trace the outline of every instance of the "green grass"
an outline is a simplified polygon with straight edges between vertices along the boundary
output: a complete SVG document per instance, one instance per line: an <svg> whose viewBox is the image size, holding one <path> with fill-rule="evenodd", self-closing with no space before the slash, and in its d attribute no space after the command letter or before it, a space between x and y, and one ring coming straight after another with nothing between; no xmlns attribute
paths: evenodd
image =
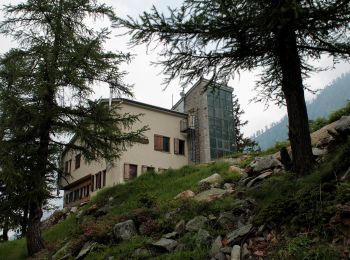
<svg viewBox="0 0 350 260"><path fill-rule="evenodd" d="M13 260L19 260L24 259L27 257L26 240L24 239L18 239L20 240L16 240L3 243L0 243L0 259Z"/></svg>

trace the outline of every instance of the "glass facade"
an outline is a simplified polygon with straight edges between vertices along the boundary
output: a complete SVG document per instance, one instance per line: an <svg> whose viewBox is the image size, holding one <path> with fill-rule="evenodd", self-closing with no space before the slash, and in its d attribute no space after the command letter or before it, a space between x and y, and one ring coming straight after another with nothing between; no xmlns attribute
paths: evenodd
<svg viewBox="0 0 350 260"><path fill-rule="evenodd" d="M208 90L207 94L208 106L209 133L210 139L210 148L211 160L216 159L225 155L235 152L235 143L234 128L233 113L232 94L230 91L220 88L222 89Z"/></svg>

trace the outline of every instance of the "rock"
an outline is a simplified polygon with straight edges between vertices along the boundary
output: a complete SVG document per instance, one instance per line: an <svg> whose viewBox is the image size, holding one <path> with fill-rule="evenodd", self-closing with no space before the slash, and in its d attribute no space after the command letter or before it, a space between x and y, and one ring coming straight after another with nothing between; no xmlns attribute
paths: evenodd
<svg viewBox="0 0 350 260"><path fill-rule="evenodd" d="M202 216L198 216L194 218L187 223L185 229L188 231L198 231L200 229L204 228L204 227L208 221L208 219L206 217Z"/></svg>
<svg viewBox="0 0 350 260"><path fill-rule="evenodd" d="M230 212L222 212L219 217L217 221L218 224L224 229L225 229L229 230L234 228L235 226L236 219L235 215L234 215Z"/></svg>
<svg viewBox="0 0 350 260"><path fill-rule="evenodd" d="M261 174L257 177L249 181L247 185L248 188L252 187L255 183L264 179L270 176L273 172L271 171L267 171Z"/></svg>
<svg viewBox="0 0 350 260"><path fill-rule="evenodd" d="M82 211L84 210L79 210L76 215L76 217L75 215L76 219L80 219L82 217L84 212Z"/></svg>
<svg viewBox="0 0 350 260"><path fill-rule="evenodd" d="M221 177L218 173L216 173L206 178L199 181L198 183L200 190L205 190L212 187L218 187L220 184L222 178Z"/></svg>
<svg viewBox="0 0 350 260"><path fill-rule="evenodd" d="M327 150L325 149L316 148L312 148L312 152L314 156L319 157L324 156L327 152Z"/></svg>
<svg viewBox="0 0 350 260"><path fill-rule="evenodd" d="M220 252L219 252L212 258L215 258L217 260L226 260L226 257L224 253Z"/></svg>
<svg viewBox="0 0 350 260"><path fill-rule="evenodd" d="M253 226L252 224L247 224L235 230L227 235L227 238L229 243L234 242L236 242L237 239L248 234L251 230Z"/></svg>
<svg viewBox="0 0 350 260"><path fill-rule="evenodd" d="M185 244L181 243L178 243L177 247L175 248L174 252L181 252L185 250L186 248Z"/></svg>
<svg viewBox="0 0 350 260"><path fill-rule="evenodd" d="M274 158L274 157L270 155L268 156L260 157L256 157L254 161L250 164L250 166L253 172L257 173L261 172L265 170L272 169L276 167L282 167L282 166L281 162Z"/></svg>
<svg viewBox="0 0 350 260"><path fill-rule="evenodd" d="M78 255L75 259L77 260L82 259L91 251L93 250L93 248L98 244L95 242L86 242L83 246Z"/></svg>
<svg viewBox="0 0 350 260"><path fill-rule="evenodd" d="M152 243L152 245L158 247L163 248L170 252L171 252L175 249L178 244L176 240L164 238L161 238L161 239L154 243Z"/></svg>
<svg viewBox="0 0 350 260"><path fill-rule="evenodd" d="M239 260L241 259L240 254L241 256L241 247L238 245L234 245L231 252L231 260Z"/></svg>
<svg viewBox="0 0 350 260"><path fill-rule="evenodd" d="M208 246L210 243L211 237L208 231L204 229L199 229L196 235L196 244L199 246Z"/></svg>
<svg viewBox="0 0 350 260"><path fill-rule="evenodd" d="M243 174L244 172L245 171L240 168L234 165L231 165L233 166L229 166L231 167L229 168L231 172L240 173L238 174Z"/></svg>
<svg viewBox="0 0 350 260"><path fill-rule="evenodd" d="M186 199L191 198L195 196L195 193L194 192L190 190L185 190L187 191L184 191L175 196L174 199Z"/></svg>
<svg viewBox="0 0 350 260"><path fill-rule="evenodd" d="M223 186L224 190L226 190L226 192L230 193L234 192L235 185L231 183L225 183Z"/></svg>
<svg viewBox="0 0 350 260"><path fill-rule="evenodd" d="M221 236L218 236L214 241L211 246L210 252L210 256L215 257L215 255L221 252L222 251L220 251L223 246L222 245L222 240Z"/></svg>
<svg viewBox="0 0 350 260"><path fill-rule="evenodd" d="M226 246L228 247L224 247L220 249L221 252L225 254L231 254L232 248L233 247Z"/></svg>
<svg viewBox="0 0 350 260"><path fill-rule="evenodd" d="M114 226L113 233L116 239L121 240L129 240L134 236L137 234L136 228L134 223L133 220L127 220L127 221L119 223Z"/></svg>
<svg viewBox="0 0 350 260"><path fill-rule="evenodd" d="M93 214L94 217L99 217L107 214L109 210L109 205L106 205L96 210Z"/></svg>
<svg viewBox="0 0 350 260"><path fill-rule="evenodd" d="M177 232L173 232L163 235L163 238L172 239L170 238L174 238L179 234Z"/></svg>
<svg viewBox="0 0 350 260"><path fill-rule="evenodd" d="M350 181L350 166L345 173L341 178L342 181Z"/></svg>
<svg viewBox="0 0 350 260"><path fill-rule="evenodd" d="M182 234L185 230L185 222L184 220L180 220L176 225L174 230L179 234Z"/></svg>
<svg viewBox="0 0 350 260"><path fill-rule="evenodd" d="M212 188L208 190L206 190L198 194L194 197L195 200L201 202L210 202L219 199L225 194L227 193L225 190L216 188Z"/></svg>
<svg viewBox="0 0 350 260"><path fill-rule="evenodd" d="M77 207L72 207L70 210L70 212L74 213L77 212L78 207L77 209Z"/></svg>
<svg viewBox="0 0 350 260"><path fill-rule="evenodd" d="M149 251L145 248L139 248L135 250L133 254L134 257L145 256L145 255L149 255Z"/></svg>
<svg viewBox="0 0 350 260"><path fill-rule="evenodd" d="M246 243L244 243L243 246L242 250L241 248L242 254L241 252L242 258L243 259L244 259L250 255L250 251L248 249L248 244Z"/></svg>
<svg viewBox="0 0 350 260"><path fill-rule="evenodd" d="M52 257L53 260L57 260L62 258L61 257L67 254L70 246L70 243L69 242L67 243L57 251L56 252Z"/></svg>
<svg viewBox="0 0 350 260"><path fill-rule="evenodd" d="M336 132L340 134L341 135L348 135L350 132L350 116L342 116L337 122L334 128Z"/></svg>

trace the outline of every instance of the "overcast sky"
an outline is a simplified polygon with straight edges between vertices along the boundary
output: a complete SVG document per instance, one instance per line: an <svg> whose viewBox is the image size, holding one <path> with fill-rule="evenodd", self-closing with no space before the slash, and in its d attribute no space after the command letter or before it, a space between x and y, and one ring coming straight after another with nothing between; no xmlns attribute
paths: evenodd
<svg viewBox="0 0 350 260"><path fill-rule="evenodd" d="M161 67L154 67L150 65L150 61L158 61L157 52L146 53L146 46L139 46L131 49L127 44L129 38L125 37L116 37L119 32L114 30L109 41L106 44L106 49L114 51L126 51L136 55L130 64L123 68L129 72L126 78L126 82L134 85L133 91L135 95L135 99L139 101L163 107L170 108L172 104L172 96L175 102L180 98L179 94L181 90L178 83L174 82L165 90L163 90L164 86L161 84L164 78L161 74ZM264 109L264 104L249 104L249 100L256 94L253 91L254 82L258 79L258 71L253 72L243 72L237 77L229 82L229 86L233 87L242 107L245 111L244 119L250 121L244 131L246 135L250 135L256 131L280 119L285 113L285 108L278 108L271 104L267 110ZM163 11L168 6L174 7L181 4L181 0L105 0L104 2L114 7L117 14L122 17L129 15L134 17L144 11L148 11L154 5ZM338 76L345 72L350 71L350 65L347 63L340 63L332 70L313 74L310 78L305 81L313 90L323 88ZM0 36L0 53L5 53L10 47L15 47L15 43L11 42L10 39ZM107 98L110 92L107 88L96 87L94 98L102 97ZM325 58L319 63L325 66L333 66L330 59ZM17 0L1 0L0 5L21 2ZM0 13L0 20L3 21L3 13ZM306 94L308 99L312 98L312 95Z"/></svg>

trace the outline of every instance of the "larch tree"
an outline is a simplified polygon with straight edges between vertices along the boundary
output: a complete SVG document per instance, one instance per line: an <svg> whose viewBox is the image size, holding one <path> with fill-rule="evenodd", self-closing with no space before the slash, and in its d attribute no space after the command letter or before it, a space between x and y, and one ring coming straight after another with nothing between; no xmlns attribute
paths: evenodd
<svg viewBox="0 0 350 260"><path fill-rule="evenodd" d="M104 159L111 161L118 157L126 145L131 145L136 140L142 139L142 133L148 128L131 129L133 123L138 120L139 115L121 114L117 106L110 109L105 102L93 101L89 99L93 91L92 86L108 86L123 95L131 96L130 87L123 82L124 72L119 69L120 64L129 60L128 54L110 52L103 49L103 44L108 38L110 32L108 28L95 29L87 24L94 26L99 18L114 19L115 15L111 8L94 0L28 0L17 5L6 5L3 10L6 16L0 27L2 33L15 39L20 46L3 55L0 60L0 168L1 166L0 179L10 184L24 185L23 191L28 201L28 228L26 233L28 253L31 256L44 248L44 242L41 236L40 225L43 206L52 195L52 189L63 169L57 163L61 151L66 148L80 151L86 160L95 160ZM66 143L63 138L74 134L79 143Z"/></svg>
<svg viewBox="0 0 350 260"><path fill-rule="evenodd" d="M320 59L324 53L333 57L335 62L341 59L348 59L350 52L349 28L350 20L350 2L346 0L234 0L185 0L180 7L175 9L169 8L166 14L159 12L155 7L149 12L144 12L138 19L130 18L120 18L116 20L116 26L127 28L131 38L131 44L149 44L153 42L158 42L157 46L161 46L161 60L157 63L164 66L164 72L167 76L167 83L173 79L178 78L186 84L204 75L209 75L212 80L227 82L234 73L246 70L252 70L259 67L263 68L261 79L257 83L257 87L260 93L255 99L259 101L274 101L286 103L289 121L289 137L291 145L294 169L299 176L310 173L313 163L313 159L307 112L304 95L303 77L314 69L309 62Z"/></svg>

